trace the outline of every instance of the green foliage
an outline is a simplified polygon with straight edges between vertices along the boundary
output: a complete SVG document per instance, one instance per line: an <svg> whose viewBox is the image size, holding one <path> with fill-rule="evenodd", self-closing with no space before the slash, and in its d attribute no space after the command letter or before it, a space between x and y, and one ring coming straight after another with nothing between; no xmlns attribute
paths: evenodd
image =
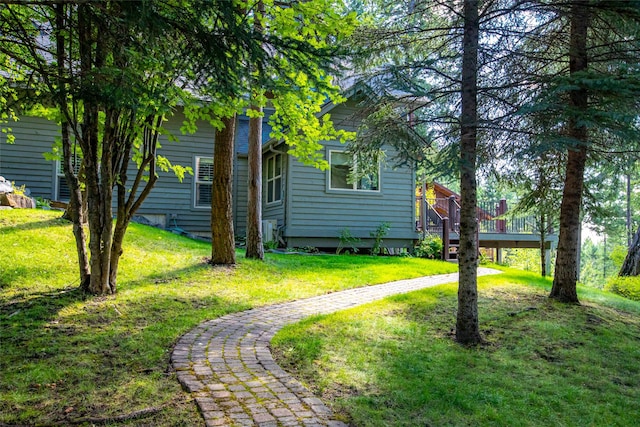
<svg viewBox="0 0 640 427"><path fill-rule="evenodd" d="M13 193L19 196L25 196L26 186L25 184L18 186L13 181L11 182L13 189Z"/></svg>
<svg viewBox="0 0 640 427"><path fill-rule="evenodd" d="M539 249L511 248L502 249L503 253L503 263L508 266L525 271L530 271L540 273L540 253Z"/></svg>
<svg viewBox="0 0 640 427"><path fill-rule="evenodd" d="M581 263L580 270L580 281L585 285L601 289L605 286L608 280L616 276L619 271L626 254L626 248L621 245L613 245L607 241L594 241L588 236L582 244L581 255L580 259Z"/></svg>
<svg viewBox="0 0 640 427"><path fill-rule="evenodd" d="M386 236L390 228L390 223L386 222L382 222L374 231L370 232L370 236L374 239L374 242L371 251L372 255L377 255L383 252L382 244L383 242L383 237Z"/></svg>
<svg viewBox="0 0 640 427"><path fill-rule="evenodd" d="M640 301L640 277L636 276L630 277L625 277L615 276L608 281L604 289L635 301Z"/></svg>
<svg viewBox="0 0 640 427"><path fill-rule="evenodd" d="M156 160L158 168L164 172L168 172L169 170L173 171L179 182L183 181L185 174L193 175L193 169L189 166L185 167L180 165L175 165L170 162L168 158L158 155Z"/></svg>
<svg viewBox="0 0 640 427"><path fill-rule="evenodd" d="M422 238L414 248L414 252L415 256L422 258L435 259L441 259L442 257L443 243L441 238L435 235L430 234L426 234L424 238Z"/></svg>
<svg viewBox="0 0 640 427"><path fill-rule="evenodd" d="M317 54L303 63L294 61L285 55L278 57L277 74L263 71L260 77L270 79L257 86L269 91L275 112L269 117L269 123L272 128L271 137L284 141L289 146L289 153L305 164L314 166L326 171L328 163L324 158L321 141L334 140L345 142L354 138L355 134L344 130L336 130L329 114L321 115L321 110L328 103L338 104L345 101L338 86L333 81L329 64L335 64L347 51L341 48L356 26L356 13L342 11L338 4L330 0L313 0L302 2L290 2L284 7L272 1L265 2L265 13L259 17L266 25L266 33L272 32L293 40L297 43L309 44ZM260 99L253 99L260 105L265 105L267 99L263 95Z"/></svg>
<svg viewBox="0 0 640 427"><path fill-rule="evenodd" d="M338 255L344 251L347 255L350 251L355 254L359 252L357 245L361 242L361 239L352 235L350 229L345 227L345 228L341 230L339 237L339 245L336 251Z"/></svg>
<svg viewBox="0 0 640 427"><path fill-rule="evenodd" d="M319 117L322 107L326 102L327 93L318 92L316 88L310 85L307 78L299 74L292 80L292 87L287 90L277 93L272 102L276 112L270 116L269 123L272 128L271 137L282 140L289 146L289 153L305 164L315 166L322 170L326 170L329 166L328 162L324 157L322 141L331 140L339 140L343 143L354 138L356 133L335 128L329 114ZM337 103L344 100L336 93L337 87L331 95L333 102Z"/></svg>
<svg viewBox="0 0 640 427"><path fill-rule="evenodd" d="M271 240L263 242L263 245L264 249L269 250L273 250L278 248L278 242L274 240Z"/></svg>
<svg viewBox="0 0 640 427"><path fill-rule="evenodd" d="M36 202L36 207L40 209L49 209L51 208L50 204L50 200L45 198L39 197L37 197L35 198Z"/></svg>

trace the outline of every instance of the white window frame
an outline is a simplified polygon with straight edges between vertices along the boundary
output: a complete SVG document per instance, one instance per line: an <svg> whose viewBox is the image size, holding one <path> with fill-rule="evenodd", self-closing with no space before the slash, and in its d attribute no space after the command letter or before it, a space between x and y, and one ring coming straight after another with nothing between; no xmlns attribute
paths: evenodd
<svg viewBox="0 0 640 427"><path fill-rule="evenodd" d="M267 205L273 205L282 202L282 186L283 170L282 153L275 153L265 158L265 193L264 197ZM269 176L269 163L273 160L273 176ZM269 190L272 190L273 200L269 200ZM279 187L279 198L276 199L276 194L278 194L277 187ZM279 174L276 172L278 168L276 167L279 163Z"/></svg>
<svg viewBox="0 0 640 427"><path fill-rule="evenodd" d="M211 203L206 205L199 203L199 194L200 186L207 185L212 187L212 181L213 157L201 156L196 156L194 161L195 165L194 170L195 171L194 176L193 199L193 204L194 208L201 209L211 209ZM200 179L200 164L203 159L211 162L211 174L208 180L204 180Z"/></svg>
<svg viewBox="0 0 640 427"><path fill-rule="evenodd" d="M329 158L328 181L327 185L329 190L332 191L358 192L361 193L380 193L381 189L381 164L379 160L378 161L377 184L376 189L370 189L358 188L360 180L357 180L352 183L351 182L352 188L332 187L332 178L331 174L333 166L332 160L333 158L333 153L342 154L347 153L343 150L329 150ZM357 168L358 162L357 158L354 154L353 167L357 176Z"/></svg>

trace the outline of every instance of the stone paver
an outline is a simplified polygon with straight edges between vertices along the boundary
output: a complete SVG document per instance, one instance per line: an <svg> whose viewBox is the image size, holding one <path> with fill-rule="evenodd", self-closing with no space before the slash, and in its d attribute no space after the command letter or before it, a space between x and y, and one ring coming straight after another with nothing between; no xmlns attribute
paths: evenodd
<svg viewBox="0 0 640 427"><path fill-rule="evenodd" d="M268 346L271 339L284 325L297 322L311 315L332 313L391 296L441 284L455 282L459 279L457 273L424 277L347 290L296 301L269 306L232 314L204 322L180 338L172 353L171 362L184 389L193 395L207 426L323 426L340 427L346 425L336 419L330 409L299 382L275 363ZM497 274L497 270L478 268L478 275Z"/></svg>

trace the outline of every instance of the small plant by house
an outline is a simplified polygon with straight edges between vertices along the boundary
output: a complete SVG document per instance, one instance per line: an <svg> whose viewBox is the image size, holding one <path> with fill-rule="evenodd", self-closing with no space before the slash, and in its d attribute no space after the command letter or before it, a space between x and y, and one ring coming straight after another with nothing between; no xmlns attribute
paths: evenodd
<svg viewBox="0 0 640 427"><path fill-rule="evenodd" d="M382 247L383 237L387 235L391 225L387 222L383 222L372 232L370 232L370 236L374 239L374 242L371 251L371 255L377 255L382 254L384 250Z"/></svg>
<svg viewBox="0 0 640 427"><path fill-rule="evenodd" d="M339 236L339 245L336 250L336 254L347 253L351 253L355 254L359 252L357 245L361 242L361 239L352 235L350 229L345 227L341 232Z"/></svg>
<svg viewBox="0 0 640 427"><path fill-rule="evenodd" d="M426 234L417 244L414 249L414 255L421 258L434 259L441 259L442 257L443 243L441 238L437 236L430 234Z"/></svg>
<svg viewBox="0 0 640 427"><path fill-rule="evenodd" d="M269 250L274 250L278 248L278 242L275 240L271 240L263 242L264 249Z"/></svg>

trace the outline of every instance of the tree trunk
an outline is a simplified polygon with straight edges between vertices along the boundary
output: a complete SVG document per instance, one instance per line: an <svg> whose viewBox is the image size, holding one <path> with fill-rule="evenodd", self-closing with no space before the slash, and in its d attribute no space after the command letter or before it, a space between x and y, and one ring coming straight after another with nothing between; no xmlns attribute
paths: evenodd
<svg viewBox="0 0 640 427"><path fill-rule="evenodd" d="M141 150L143 157L129 191L126 186L128 179L127 172L133 146L133 130L124 128L126 135L120 135L119 139L123 144L121 160L116 166L118 177L116 181L117 191L117 212L111 250L111 261L109 279L111 287L115 289L117 285L117 276L120 258L123 253L123 241L132 217L137 211L154 186L158 178L156 172L159 129L164 118L163 114L156 116L150 116L146 118L143 133L143 146ZM140 184L145 181L144 172L148 167L148 174L145 185L139 195ZM127 122L133 126L135 116L135 112L129 112L134 117ZM118 129L124 130L119 125Z"/></svg>
<svg viewBox="0 0 640 427"><path fill-rule="evenodd" d="M477 78L479 33L478 0L464 0L464 24L462 70L461 102L462 110L461 118L460 167L460 176L461 196L460 219L459 275L458 304L456 328L456 339L459 343L467 345L475 345L481 342L478 319L477 298L477 277L478 251L476 237L478 225L476 219L477 192L476 181L477 131Z"/></svg>
<svg viewBox="0 0 640 427"><path fill-rule="evenodd" d="M262 187L262 117L251 117L249 123L248 146L248 206L247 219L246 242L246 258L264 260L264 252L261 229ZM257 113L262 113L262 107L252 106L251 109Z"/></svg>
<svg viewBox="0 0 640 427"><path fill-rule="evenodd" d="M232 192L233 160L235 129L236 120L235 116L223 119L224 128L216 131L214 149L212 187L211 227L212 231L212 250L211 265L235 265L235 241L233 227Z"/></svg>
<svg viewBox="0 0 640 427"><path fill-rule="evenodd" d="M566 303L579 303L576 289L578 274L578 257L581 221L580 217L584 176L587 153L586 147L588 138L587 128L580 121L580 111L586 111L588 107L588 93L584 87L571 91L570 95L569 108L574 111L568 121L568 135L577 145L569 149L560 215L560 225L558 246L554 279L550 297ZM573 2L571 9L570 63L570 74L578 73L588 69L587 55L587 37L589 14L587 0Z"/></svg>
<svg viewBox="0 0 640 427"><path fill-rule="evenodd" d="M640 275L640 226L634 235L633 239L619 273L619 276L636 276Z"/></svg>
<svg viewBox="0 0 640 427"><path fill-rule="evenodd" d="M115 293L109 282L112 230L112 190L113 180L111 158L112 147L104 142L110 139L104 134L102 146L100 145L99 124L99 100L91 95L93 83L91 76L94 69L102 66L104 62L104 39L99 37L98 22L94 20L88 4L80 4L78 8L78 25L81 78L80 84L87 93L87 97L83 99L83 117L79 141L84 155L85 177L90 238L89 242L91 275L87 291L95 295L103 295Z"/></svg>
<svg viewBox="0 0 640 427"><path fill-rule="evenodd" d="M89 287L90 278L89 259L87 251L87 243L86 234L84 228L86 211L83 208L83 194L80 187L78 178L74 175L71 160L76 157L71 154L71 145L69 135L68 124L63 120L61 126L63 153L63 168L67 184L70 190L70 197L69 206L66 212L73 225L72 228L75 239L79 270L80 286L82 290L87 291Z"/></svg>
<svg viewBox="0 0 640 427"><path fill-rule="evenodd" d="M111 285L109 281L112 235L112 202L111 171L108 148L103 142L102 151L103 149L101 165L97 160L98 117L97 110L90 105L85 104L85 114L83 126L83 138L87 147L85 158L87 195L90 237L89 246L91 256L90 260L91 276L88 292L95 295L105 295L115 293L115 289Z"/></svg>
<svg viewBox="0 0 640 427"><path fill-rule="evenodd" d="M547 234L547 216L544 211L540 211L540 249L541 271L541 277L547 277L546 264L547 261L546 256L546 250L545 246Z"/></svg>
<svg viewBox="0 0 640 427"><path fill-rule="evenodd" d="M631 169L634 162L630 160L630 165L627 167L629 168L626 175L626 224L627 242L627 246L630 250L632 243L632 227L631 204L631 195L632 191L631 178Z"/></svg>
<svg viewBox="0 0 640 427"><path fill-rule="evenodd" d="M56 42L56 55L58 71L60 92L58 101L62 112L61 127L61 134L63 153L62 165L66 181L70 191L70 202L68 211L70 219L73 225L73 232L75 239L79 270L80 288L86 290L89 284L90 277L89 260L87 252L86 235L83 226L85 219L85 212L83 208L83 198L78 179L74 172L72 161L76 156L72 151L72 147L69 126L69 112L67 100L66 85L63 79L65 75L66 51L63 30L65 26L65 14L64 5L60 4L55 6L56 16L56 28L55 32Z"/></svg>

